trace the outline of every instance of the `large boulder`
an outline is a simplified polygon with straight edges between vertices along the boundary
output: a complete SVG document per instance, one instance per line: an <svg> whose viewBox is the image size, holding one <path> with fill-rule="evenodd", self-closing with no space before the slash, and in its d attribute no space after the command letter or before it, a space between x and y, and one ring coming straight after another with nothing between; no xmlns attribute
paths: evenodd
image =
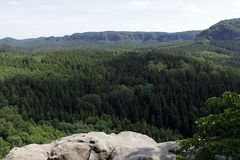
<svg viewBox="0 0 240 160"><path fill-rule="evenodd" d="M172 160L176 159L175 155L168 151L177 147L177 144L174 142L156 143L152 138L138 133L130 132L122 132L119 134L112 134L108 135L102 132L92 132L85 134L77 134L67 137L61 139L50 144L38 145L34 144L19 148L13 148L4 160Z"/></svg>

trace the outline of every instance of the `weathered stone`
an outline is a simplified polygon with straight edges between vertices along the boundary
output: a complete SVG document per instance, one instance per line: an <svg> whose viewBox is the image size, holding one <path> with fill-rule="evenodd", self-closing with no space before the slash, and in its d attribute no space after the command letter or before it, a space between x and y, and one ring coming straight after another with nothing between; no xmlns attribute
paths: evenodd
<svg viewBox="0 0 240 160"><path fill-rule="evenodd" d="M112 134L108 135L102 132L91 132L87 134L78 134L63 138L58 141L55 141L50 144L42 145L38 145L34 144L19 148L15 148L11 150L4 160L172 160L176 159L174 154L169 153L169 150L176 148L177 146L176 142L157 143L151 138L147 136L138 133L130 132L122 132L119 134Z"/></svg>

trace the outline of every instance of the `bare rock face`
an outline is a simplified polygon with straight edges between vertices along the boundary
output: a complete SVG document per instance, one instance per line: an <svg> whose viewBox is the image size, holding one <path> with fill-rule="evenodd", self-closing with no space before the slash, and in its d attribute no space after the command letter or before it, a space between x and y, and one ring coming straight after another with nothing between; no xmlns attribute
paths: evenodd
<svg viewBox="0 0 240 160"><path fill-rule="evenodd" d="M112 134L108 135L102 132L91 132L87 134L78 134L63 138L50 144L38 145L34 144L19 148L13 148L4 160L175 160L176 158L174 154L169 153L169 150L176 148L177 146L176 142L157 143L152 139L148 136L137 133L131 132L122 132L119 134Z"/></svg>

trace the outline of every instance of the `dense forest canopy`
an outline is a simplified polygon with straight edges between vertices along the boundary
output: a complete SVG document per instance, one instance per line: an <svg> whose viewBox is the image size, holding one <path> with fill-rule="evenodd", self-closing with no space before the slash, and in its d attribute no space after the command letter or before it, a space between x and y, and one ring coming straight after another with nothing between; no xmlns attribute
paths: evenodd
<svg viewBox="0 0 240 160"><path fill-rule="evenodd" d="M219 54L217 48L213 51L203 50L201 45L197 45L198 51L183 52L192 46L186 46L178 48L149 49L145 49L134 51L113 51L79 50L58 52L50 54L37 54L32 55L5 53L0 56L1 82L0 94L2 106L7 105L14 105L18 106L19 112L27 119L31 118L37 122L41 120L51 120L55 118L61 121L74 122L74 121L84 119L90 116L112 115L120 118L129 118L132 122L143 121L158 127L168 127L185 135L190 135L194 132L193 124L196 119L207 114L204 103L209 97L221 94L226 90L239 91L239 74L238 63L231 57L239 55L224 54L224 53Z"/></svg>

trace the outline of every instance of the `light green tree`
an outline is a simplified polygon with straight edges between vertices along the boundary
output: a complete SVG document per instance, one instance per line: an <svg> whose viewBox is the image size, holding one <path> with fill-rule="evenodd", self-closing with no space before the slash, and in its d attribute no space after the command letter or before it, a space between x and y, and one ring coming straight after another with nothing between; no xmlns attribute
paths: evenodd
<svg viewBox="0 0 240 160"><path fill-rule="evenodd" d="M220 98L216 97L210 98L207 102L207 106L208 110L211 114L207 117L201 118L196 122L197 127L197 131L192 138L187 139L180 142L180 146L179 150L181 150L190 154L194 155L197 160L215 159L214 158L215 155L223 155L227 157L231 157L234 159L240 159L240 95L235 93L225 92Z"/></svg>

